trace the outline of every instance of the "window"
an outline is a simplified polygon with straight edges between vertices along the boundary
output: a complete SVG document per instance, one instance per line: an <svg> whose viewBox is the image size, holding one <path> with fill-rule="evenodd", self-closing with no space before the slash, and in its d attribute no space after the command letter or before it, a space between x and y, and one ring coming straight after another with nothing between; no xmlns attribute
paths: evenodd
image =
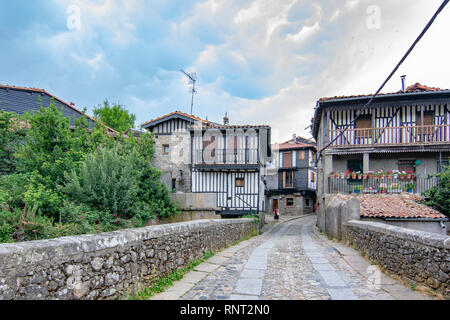
<svg viewBox="0 0 450 320"><path fill-rule="evenodd" d="M360 130L356 130L355 133L355 137L361 137L370 138L372 135L372 116L370 115L361 115L356 119L355 124L355 129L362 129Z"/></svg>
<svg viewBox="0 0 450 320"><path fill-rule="evenodd" d="M434 112L432 111L425 111L423 114L423 123L424 127L426 126L430 126L434 125ZM418 126L420 127L422 123L421 118L421 113L417 113L416 122L416 126ZM424 134L432 134L433 132L433 128L431 127L425 127L423 131ZM418 133L421 134L422 132L421 128L418 128Z"/></svg>
<svg viewBox="0 0 450 320"><path fill-rule="evenodd" d="M441 172L445 171L445 166L449 166L450 164L450 158L448 159L442 159L440 162L438 159L437 164L437 173L441 173Z"/></svg>
<svg viewBox="0 0 450 320"><path fill-rule="evenodd" d="M311 172L311 183L315 183L316 179L316 173L315 172Z"/></svg>
<svg viewBox="0 0 450 320"><path fill-rule="evenodd" d="M298 153L298 160L304 160L305 158L305 151L301 150L296 152Z"/></svg>
<svg viewBox="0 0 450 320"><path fill-rule="evenodd" d="M175 191L176 189L176 179L172 179L172 190Z"/></svg>
<svg viewBox="0 0 450 320"><path fill-rule="evenodd" d="M402 172L403 171L409 171L414 172L415 170L415 160L399 160L398 163L398 170Z"/></svg>
<svg viewBox="0 0 450 320"><path fill-rule="evenodd" d="M292 151L288 151L290 152L283 152L283 168L291 168L292 166Z"/></svg>
<svg viewBox="0 0 450 320"><path fill-rule="evenodd" d="M163 154L168 155L169 153L169 145L163 145Z"/></svg>
<svg viewBox="0 0 450 320"><path fill-rule="evenodd" d="M235 186L238 187L244 187L245 185L245 179L243 178L236 178L235 182Z"/></svg>
<svg viewBox="0 0 450 320"><path fill-rule="evenodd" d="M291 188L293 187L293 183L294 173L293 171L284 171L283 174L283 187L286 188Z"/></svg>
<svg viewBox="0 0 450 320"><path fill-rule="evenodd" d="M294 206L294 199L292 198L286 198L286 205L287 207L291 207Z"/></svg>

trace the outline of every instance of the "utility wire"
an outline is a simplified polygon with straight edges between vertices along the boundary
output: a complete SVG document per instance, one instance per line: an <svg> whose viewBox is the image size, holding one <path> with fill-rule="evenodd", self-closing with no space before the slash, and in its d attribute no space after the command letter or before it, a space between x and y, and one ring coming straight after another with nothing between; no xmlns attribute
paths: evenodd
<svg viewBox="0 0 450 320"><path fill-rule="evenodd" d="M317 156L316 165L318 161L322 156L322 152L337 140L347 130L351 127L363 111L371 104L374 99L380 92L395 73L401 65L406 59L421 39L431 26L437 17L446 6L450 0L444 0L443 2L436 12L417 38L390 74L373 96L369 100L364 106L364 107L359 110L357 110L356 115L352 121L344 127L344 129L330 142L326 146L322 148L318 151Z"/></svg>

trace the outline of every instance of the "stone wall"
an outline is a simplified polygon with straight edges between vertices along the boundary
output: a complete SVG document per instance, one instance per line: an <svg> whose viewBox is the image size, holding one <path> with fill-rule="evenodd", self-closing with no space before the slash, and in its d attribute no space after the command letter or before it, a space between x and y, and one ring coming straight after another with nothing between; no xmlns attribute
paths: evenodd
<svg viewBox="0 0 450 320"><path fill-rule="evenodd" d="M349 243L365 253L367 257L375 262L390 273L398 276L405 280L410 282L427 286L440 293L447 299L450 299L450 237L443 235L414 230L373 222L351 220L345 224L347 229L347 239Z"/></svg>
<svg viewBox="0 0 450 320"><path fill-rule="evenodd" d="M117 299L125 297L142 287L150 284L155 277L162 276L178 268L185 266L189 261L203 257L204 252L219 250L251 234L252 230L257 227L252 219L237 219L233 220L202 220L143 228L122 230L115 232L19 243L0 245L0 300L22 299Z"/></svg>

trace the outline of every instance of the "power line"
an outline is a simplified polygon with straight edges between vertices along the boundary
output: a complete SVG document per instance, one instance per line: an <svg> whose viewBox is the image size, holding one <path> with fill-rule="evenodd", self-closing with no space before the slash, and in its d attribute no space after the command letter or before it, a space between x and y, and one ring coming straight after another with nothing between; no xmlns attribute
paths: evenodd
<svg viewBox="0 0 450 320"><path fill-rule="evenodd" d="M406 59L431 26L437 17L446 6L450 0L444 0L443 2L431 19L414 42L409 48L408 50L380 87L364 106L364 107L359 110L357 110L356 115L352 121L344 127L344 129L330 142L324 147L319 150L317 154L316 164L322 156L322 152L337 140L341 136L342 136L344 132L350 128L358 118L363 111L371 104L374 99L380 92L395 73L401 65Z"/></svg>

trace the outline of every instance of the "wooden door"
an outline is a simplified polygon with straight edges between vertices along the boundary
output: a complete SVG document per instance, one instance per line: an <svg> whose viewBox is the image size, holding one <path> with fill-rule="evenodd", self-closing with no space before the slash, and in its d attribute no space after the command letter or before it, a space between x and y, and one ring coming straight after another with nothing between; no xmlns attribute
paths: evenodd
<svg viewBox="0 0 450 320"><path fill-rule="evenodd" d="M273 210L271 211L275 212L275 210L278 210L278 199L273 199L273 203L272 207L274 208L272 208Z"/></svg>

